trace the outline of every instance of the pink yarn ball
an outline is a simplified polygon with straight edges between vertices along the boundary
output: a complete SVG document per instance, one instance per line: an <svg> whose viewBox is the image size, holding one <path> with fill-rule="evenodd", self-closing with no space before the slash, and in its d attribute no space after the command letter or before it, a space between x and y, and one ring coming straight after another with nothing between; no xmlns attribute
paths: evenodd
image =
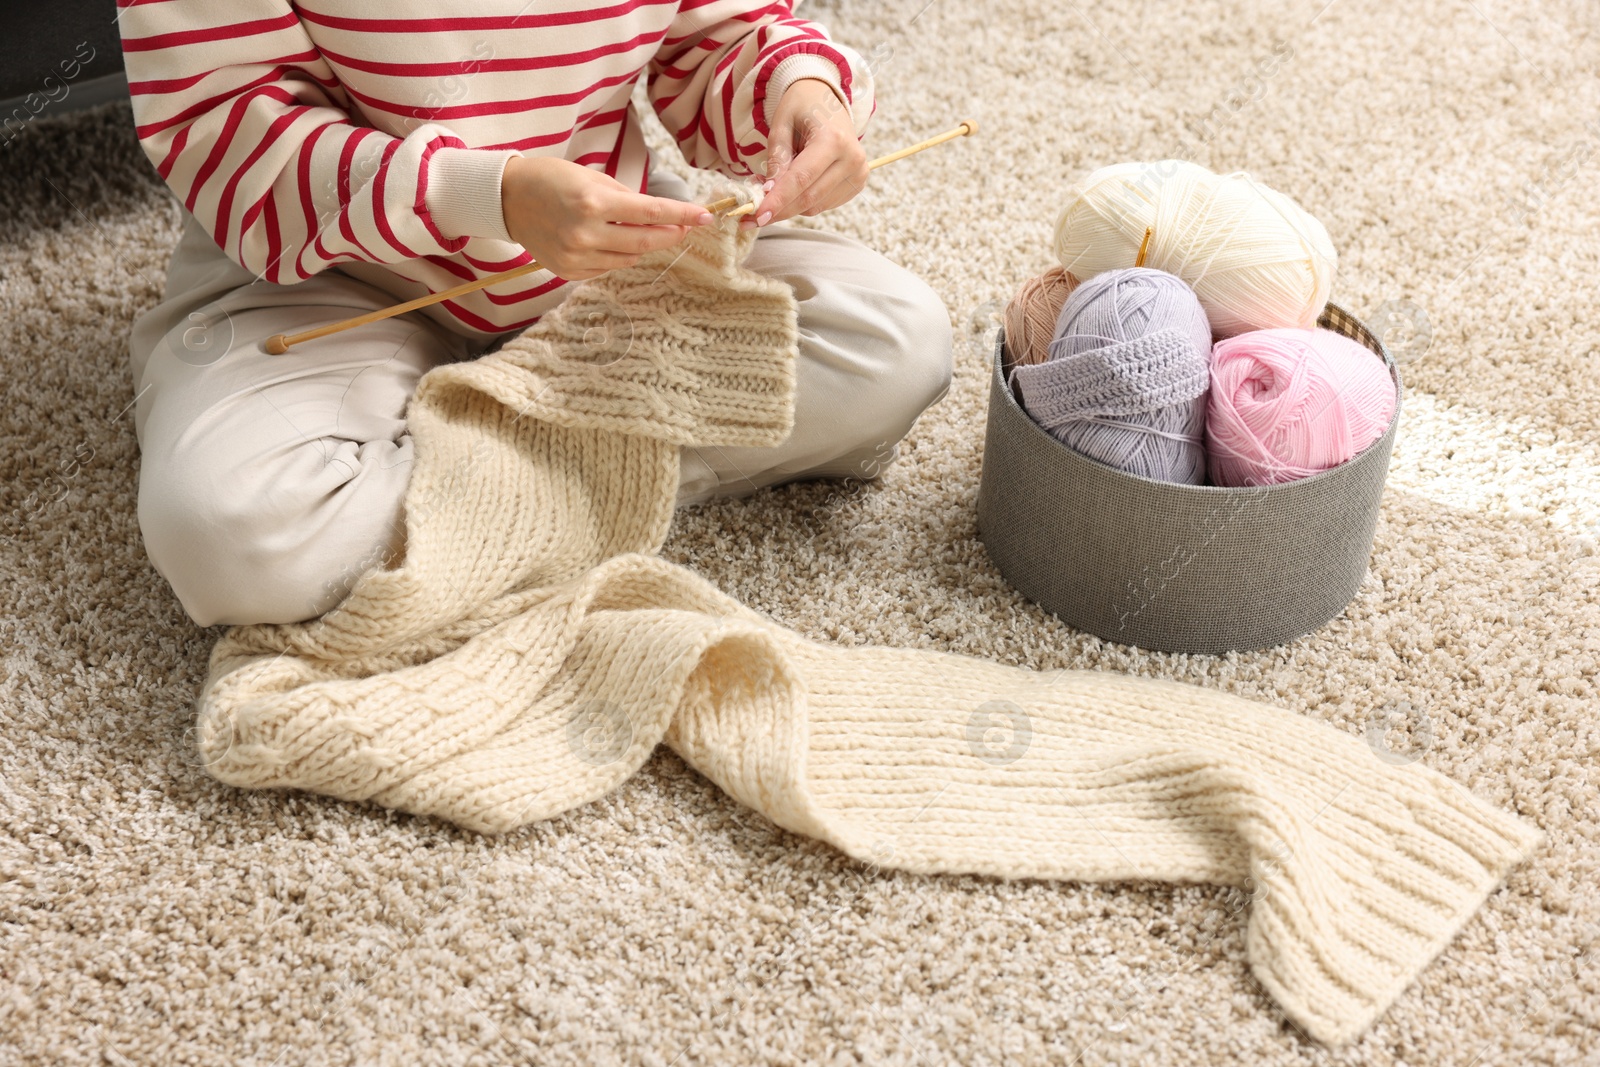
<svg viewBox="0 0 1600 1067"><path fill-rule="evenodd" d="M1396 407L1395 388L1384 361L1359 343L1329 330L1285 328L1247 332L1218 342L1212 350L1212 381L1207 420L1208 473L1212 485L1239 486L1275 484L1302 478L1345 463L1385 434Z"/></svg>

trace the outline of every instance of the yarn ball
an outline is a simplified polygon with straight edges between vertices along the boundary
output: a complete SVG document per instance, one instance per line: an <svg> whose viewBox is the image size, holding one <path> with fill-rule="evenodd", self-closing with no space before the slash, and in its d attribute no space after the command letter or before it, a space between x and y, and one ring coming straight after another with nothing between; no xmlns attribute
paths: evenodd
<svg viewBox="0 0 1600 1067"><path fill-rule="evenodd" d="M1046 362L1012 368L1024 409L1046 432L1078 452L1123 471L1153 479L1191 484L1203 483L1206 471L1203 439L1209 383L1210 324L1193 290L1173 275L1144 267L1105 272L1079 285L1063 304Z"/></svg>
<svg viewBox="0 0 1600 1067"><path fill-rule="evenodd" d="M1275 329L1244 334L1216 343L1211 357L1212 382L1206 430L1211 482L1223 486L1268 485L1299 479L1346 462L1383 436L1393 418L1397 402L1395 386L1384 361L1360 343L1328 330Z"/></svg>
<svg viewBox="0 0 1600 1067"><path fill-rule="evenodd" d="M1128 163L1102 167L1070 187L1055 229L1054 252L1061 266L1083 280L1109 270L1134 266L1148 227L1151 236L1143 265L1174 274L1194 288L1218 338L1258 329L1314 326L1331 291L1337 256L1324 226L1294 201L1242 173L1219 175L1193 162L1168 160L1151 163Z"/></svg>
<svg viewBox="0 0 1600 1067"><path fill-rule="evenodd" d="M1078 284L1078 280L1060 267L1053 267L1042 274L1024 281L1004 311L1004 325L1006 345L1014 364L1041 364L1048 358L1049 348L1063 304Z"/></svg>

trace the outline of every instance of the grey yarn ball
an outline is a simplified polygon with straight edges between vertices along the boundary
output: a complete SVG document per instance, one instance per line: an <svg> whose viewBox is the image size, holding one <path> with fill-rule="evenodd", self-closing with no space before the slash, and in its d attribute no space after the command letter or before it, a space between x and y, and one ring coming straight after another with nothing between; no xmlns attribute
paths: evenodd
<svg viewBox="0 0 1600 1067"><path fill-rule="evenodd" d="M1048 360L1040 364L1015 366L1011 375L1023 407L1044 430L1076 451L1126 472L1157 480L1204 485L1207 461L1203 443L1209 386L1210 323L1192 288L1172 274L1145 268L1129 268L1101 273L1078 287L1066 301L1058 318Z"/></svg>

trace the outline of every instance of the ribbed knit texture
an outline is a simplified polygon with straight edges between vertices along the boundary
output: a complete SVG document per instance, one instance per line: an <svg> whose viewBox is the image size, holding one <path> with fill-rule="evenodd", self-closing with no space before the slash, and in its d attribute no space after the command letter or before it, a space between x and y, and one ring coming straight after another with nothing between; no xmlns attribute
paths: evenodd
<svg viewBox="0 0 1600 1067"><path fill-rule="evenodd" d="M1093 671L1040 675L948 653L819 645L777 625L656 554L672 520L680 444L760 445L781 440L792 423L796 310L788 288L738 266L751 241L729 225L580 287L535 329L485 358L438 368L424 377L407 415L418 455L407 497L407 554L395 568L368 572L341 606L314 623L234 628L217 644L199 707L201 754L217 778L244 787L292 787L437 816L482 832L505 831L597 799L628 778L662 741L732 796L792 831L827 841L856 859L908 871L1090 880L1159 879L1256 887L1246 944L1254 973L1304 1031L1331 1044L1357 1037L1436 954L1508 870L1535 846L1536 832L1421 765L1390 766L1355 738L1288 712L1199 687ZM628 316L633 340L623 356L600 366L584 339L597 314Z"/></svg>

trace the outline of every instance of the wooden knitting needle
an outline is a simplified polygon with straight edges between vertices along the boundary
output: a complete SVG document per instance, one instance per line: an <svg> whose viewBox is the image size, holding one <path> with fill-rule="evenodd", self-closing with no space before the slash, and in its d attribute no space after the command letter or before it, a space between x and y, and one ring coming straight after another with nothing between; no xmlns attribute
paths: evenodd
<svg viewBox="0 0 1600 1067"><path fill-rule="evenodd" d="M977 132L977 121L968 119L964 121L957 127L923 141L883 156L868 163L869 170L898 160L926 149L953 139ZM740 202L736 196L729 196L707 205L708 210L715 213L735 207Z"/></svg>
<svg viewBox="0 0 1600 1067"><path fill-rule="evenodd" d="M539 262L531 262L496 274L373 312L293 335L273 335L264 342L266 352L273 355L283 354L292 346L409 312L545 269ZM869 170L900 159L941 143L977 132L977 122L969 119L953 129L869 162ZM741 205L737 196L729 196L706 206L713 214L728 212L724 217L734 217L749 214L757 208L754 201Z"/></svg>

